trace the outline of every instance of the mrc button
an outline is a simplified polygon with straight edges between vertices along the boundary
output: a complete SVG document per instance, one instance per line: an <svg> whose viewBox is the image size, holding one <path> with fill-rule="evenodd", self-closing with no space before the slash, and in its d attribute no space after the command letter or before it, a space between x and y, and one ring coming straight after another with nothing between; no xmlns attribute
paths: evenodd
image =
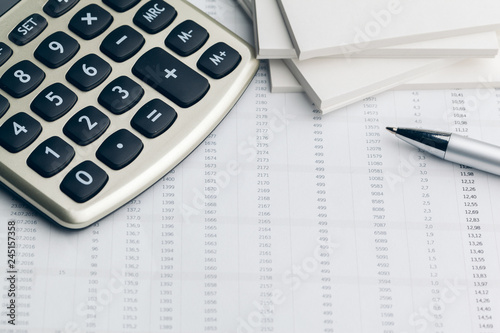
<svg viewBox="0 0 500 333"><path fill-rule="evenodd" d="M134 17L133 22L142 29L146 32L150 34L154 34L159 32L164 29L174 20L177 15L176 10L170 5L161 0L154 0L150 1L140 8Z"/></svg>
<svg viewBox="0 0 500 333"><path fill-rule="evenodd" d="M38 36L47 26L47 22L45 18L38 14L33 14L28 17L19 23L11 32L8 37L11 41L20 46L24 45L28 43Z"/></svg>

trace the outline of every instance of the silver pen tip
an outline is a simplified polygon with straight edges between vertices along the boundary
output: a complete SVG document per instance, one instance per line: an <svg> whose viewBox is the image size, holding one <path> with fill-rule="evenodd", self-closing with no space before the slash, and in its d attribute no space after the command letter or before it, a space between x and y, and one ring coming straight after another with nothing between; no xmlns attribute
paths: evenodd
<svg viewBox="0 0 500 333"><path fill-rule="evenodd" d="M387 130L392 133L395 134L397 133L397 127L386 127L386 131Z"/></svg>

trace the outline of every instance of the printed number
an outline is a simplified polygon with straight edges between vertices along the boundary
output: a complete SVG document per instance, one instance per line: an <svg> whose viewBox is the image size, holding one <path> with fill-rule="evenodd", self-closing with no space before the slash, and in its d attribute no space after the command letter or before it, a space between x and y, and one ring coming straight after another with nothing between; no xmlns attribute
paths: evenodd
<svg viewBox="0 0 500 333"><path fill-rule="evenodd" d="M62 54L64 53L64 49L62 45L62 44L58 43L60 42L53 41L47 46L52 50L54 51L58 51Z"/></svg>
<svg viewBox="0 0 500 333"><path fill-rule="evenodd" d="M27 83L31 80L31 76L30 75L25 73L25 72L21 70L18 70L14 72L14 77L18 78L21 83Z"/></svg>
<svg viewBox="0 0 500 333"><path fill-rule="evenodd" d="M87 172L83 171L78 171L75 176L78 182L79 182L84 185L88 185L92 184L93 180L92 176Z"/></svg>
<svg viewBox="0 0 500 333"><path fill-rule="evenodd" d="M120 86L116 86L112 88L113 93L114 92L118 92L118 93L123 95L122 98L123 99L125 99L129 97L129 92L121 87Z"/></svg>
<svg viewBox="0 0 500 333"><path fill-rule="evenodd" d="M16 136L22 133L26 133L28 132L25 126L22 126L15 122L13 122L14 133Z"/></svg>
<svg viewBox="0 0 500 333"><path fill-rule="evenodd" d="M46 146L45 153L46 155L50 154L57 158L58 160L60 157L60 155L55 152L55 151L50 148L51 147Z"/></svg>
<svg viewBox="0 0 500 333"><path fill-rule="evenodd" d="M45 97L51 102L55 102L55 106L59 106L63 103L63 99L58 95L54 95L53 91L50 91Z"/></svg>
<svg viewBox="0 0 500 333"><path fill-rule="evenodd" d="M89 117L87 116L82 116L79 118L79 122L81 122L85 121L87 124L89 131L96 127L98 124L97 122L91 123L91 121Z"/></svg>
<svg viewBox="0 0 500 333"><path fill-rule="evenodd" d="M88 66L88 68L86 64L83 64L82 67L83 72L87 75L92 77L96 75L97 75L98 72L96 68L94 67Z"/></svg>

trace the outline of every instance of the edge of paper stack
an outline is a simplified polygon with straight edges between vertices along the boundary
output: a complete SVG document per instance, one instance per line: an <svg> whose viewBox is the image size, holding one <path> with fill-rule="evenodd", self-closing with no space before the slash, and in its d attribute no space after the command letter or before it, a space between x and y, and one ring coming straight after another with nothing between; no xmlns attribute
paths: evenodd
<svg viewBox="0 0 500 333"><path fill-rule="evenodd" d="M305 92L321 113L328 113L368 97L390 89L412 89L493 88L500 87L500 59L498 55L499 43L496 31L500 31L500 15L492 15L493 11L500 10L500 3L496 0L482 0L482 5L471 6L463 0L443 0L432 2L428 0L405 2L397 0L367 0L356 2L341 0L344 9L336 13L333 9L333 2L318 0L237 0L253 20L258 59L269 59L271 92ZM433 8L435 15L426 15L420 25L404 31L404 26L418 19L418 13L429 13L428 6ZM458 20L450 14L443 23L442 12L447 6L452 6ZM341 22L344 16L342 32L334 33L335 18ZM340 43L341 40L352 40L352 43ZM358 22L349 27L346 22ZM352 39L345 39L349 33Z"/></svg>

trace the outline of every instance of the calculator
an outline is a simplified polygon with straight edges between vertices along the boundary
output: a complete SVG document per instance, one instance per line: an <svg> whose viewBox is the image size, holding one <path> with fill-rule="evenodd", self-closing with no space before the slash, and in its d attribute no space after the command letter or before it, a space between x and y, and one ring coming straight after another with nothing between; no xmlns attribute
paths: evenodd
<svg viewBox="0 0 500 333"><path fill-rule="evenodd" d="M56 223L70 229L84 228L101 219L125 204L159 180L185 158L207 137L229 112L250 83L258 68L253 48L200 10L184 0L0 0L0 182Z"/></svg>

